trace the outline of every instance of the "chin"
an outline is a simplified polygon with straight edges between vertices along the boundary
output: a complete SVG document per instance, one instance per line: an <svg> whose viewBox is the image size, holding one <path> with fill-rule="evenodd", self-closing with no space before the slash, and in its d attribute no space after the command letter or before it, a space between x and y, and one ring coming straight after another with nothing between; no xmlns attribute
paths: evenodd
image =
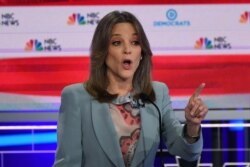
<svg viewBox="0 0 250 167"><path fill-rule="evenodd" d="M126 80L133 79L135 72L131 70L127 70L125 71L126 70L122 71L119 73L120 78L124 80Z"/></svg>
<svg viewBox="0 0 250 167"><path fill-rule="evenodd" d="M127 81L125 80L130 80L131 79L132 80L133 79L133 75L122 75L119 77L123 79L121 80Z"/></svg>

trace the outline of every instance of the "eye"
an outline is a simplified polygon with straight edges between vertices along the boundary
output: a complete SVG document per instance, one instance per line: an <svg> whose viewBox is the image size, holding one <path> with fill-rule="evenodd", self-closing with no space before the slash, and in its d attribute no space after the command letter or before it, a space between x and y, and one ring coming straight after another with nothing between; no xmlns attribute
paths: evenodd
<svg viewBox="0 0 250 167"><path fill-rule="evenodd" d="M140 45L139 41L137 40L131 42L133 43L131 44L136 45Z"/></svg>
<svg viewBox="0 0 250 167"><path fill-rule="evenodd" d="M113 40L112 45L116 46L120 45L121 42L119 41L114 41Z"/></svg>

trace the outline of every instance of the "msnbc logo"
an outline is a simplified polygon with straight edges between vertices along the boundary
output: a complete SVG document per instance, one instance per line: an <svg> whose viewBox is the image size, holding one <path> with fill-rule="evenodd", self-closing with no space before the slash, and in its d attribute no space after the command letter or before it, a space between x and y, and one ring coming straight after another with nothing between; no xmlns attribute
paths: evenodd
<svg viewBox="0 0 250 167"><path fill-rule="evenodd" d="M250 22L250 12L245 11L244 13L240 15L240 21L239 19L240 23L246 24L244 23Z"/></svg>
<svg viewBox="0 0 250 167"><path fill-rule="evenodd" d="M189 20L177 20L178 13L177 12L175 9L170 9L166 11L166 16L167 20L161 21L154 21L153 24L154 26L158 27L162 26L173 27L179 26L178 27L190 26L191 24Z"/></svg>
<svg viewBox="0 0 250 167"><path fill-rule="evenodd" d="M68 25L84 25L89 24L91 25L98 24L100 20L99 16L99 12L94 12L90 13L87 13L86 16L82 15L79 13L74 13L69 16L67 22Z"/></svg>

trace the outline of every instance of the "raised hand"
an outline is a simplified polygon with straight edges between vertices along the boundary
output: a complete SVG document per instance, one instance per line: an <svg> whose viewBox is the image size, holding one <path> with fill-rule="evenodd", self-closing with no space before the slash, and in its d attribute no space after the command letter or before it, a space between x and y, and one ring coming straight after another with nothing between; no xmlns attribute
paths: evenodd
<svg viewBox="0 0 250 167"><path fill-rule="evenodd" d="M201 124L201 122L205 117L208 111L208 108L199 96L204 88L205 87L205 83L202 83L195 91L192 96L191 96L187 105L185 108L185 116L187 123L187 124L196 126Z"/></svg>

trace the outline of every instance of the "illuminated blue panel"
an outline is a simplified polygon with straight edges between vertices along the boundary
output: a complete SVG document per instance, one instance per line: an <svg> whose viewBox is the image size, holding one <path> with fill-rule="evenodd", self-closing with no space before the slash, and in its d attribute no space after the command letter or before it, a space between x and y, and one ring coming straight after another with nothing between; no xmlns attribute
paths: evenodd
<svg viewBox="0 0 250 167"><path fill-rule="evenodd" d="M34 143L33 147L35 151L36 150L56 150L57 142L56 144L56 140L55 142L51 141L50 143L41 143L43 144L39 143ZM54 133L55 135L56 131L57 130L34 130L34 133L35 135L41 133Z"/></svg>
<svg viewBox="0 0 250 167"><path fill-rule="evenodd" d="M244 129L244 127L243 126L241 127L231 127L230 130L235 131L243 131ZM244 123L244 121L242 120L232 120L228 122L233 123L242 124L243 125Z"/></svg>
<svg viewBox="0 0 250 167"><path fill-rule="evenodd" d="M2 144L2 140L7 140L6 137L9 136L13 137L14 136L22 135L26 135L28 136L32 134L32 131L30 130L1 130L0 133L0 151L9 151L26 150L32 150L32 143L29 143L21 145L16 145L8 144L8 146L5 142L5 144ZM15 141L15 138L11 138L14 139Z"/></svg>
<svg viewBox="0 0 250 167"><path fill-rule="evenodd" d="M33 143L34 144L51 143L57 142L56 141L56 133L54 132L48 132L50 133L33 134L26 134L8 135L0 136L0 147L7 146L12 146L25 145Z"/></svg>

